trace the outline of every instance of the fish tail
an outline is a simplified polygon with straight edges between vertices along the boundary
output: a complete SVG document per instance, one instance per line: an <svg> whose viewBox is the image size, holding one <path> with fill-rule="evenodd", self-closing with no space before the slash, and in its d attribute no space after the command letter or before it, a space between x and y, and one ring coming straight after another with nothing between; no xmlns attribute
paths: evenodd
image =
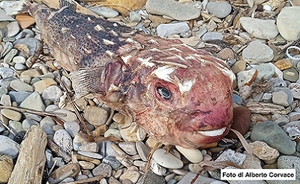
<svg viewBox="0 0 300 184"><path fill-rule="evenodd" d="M38 8L38 4L34 3L32 3L26 0L22 5L21 9L17 12L20 13L29 13L30 15L34 15Z"/></svg>

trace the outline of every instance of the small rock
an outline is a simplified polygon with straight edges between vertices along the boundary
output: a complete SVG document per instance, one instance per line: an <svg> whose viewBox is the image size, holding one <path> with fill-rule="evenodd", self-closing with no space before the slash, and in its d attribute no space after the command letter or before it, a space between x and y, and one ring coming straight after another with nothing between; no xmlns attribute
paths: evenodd
<svg viewBox="0 0 300 184"><path fill-rule="evenodd" d="M29 92L21 91L18 92L14 91L10 91L8 94L13 102L17 102L18 106L19 105L31 94L33 93Z"/></svg>
<svg viewBox="0 0 300 184"><path fill-rule="evenodd" d="M93 163L86 161L79 161L78 163L81 167L83 169L91 170L95 168L95 165Z"/></svg>
<svg viewBox="0 0 300 184"><path fill-rule="evenodd" d="M167 173L167 169L163 167L162 167L153 159L151 159L150 163L150 167L151 171L157 175L162 176L166 174Z"/></svg>
<svg viewBox="0 0 300 184"><path fill-rule="evenodd" d="M128 142L132 142L143 141L145 138L147 134L145 130L141 128L134 122L132 122L129 127L128 125L119 126L119 129L121 136L124 140Z"/></svg>
<svg viewBox="0 0 300 184"><path fill-rule="evenodd" d="M252 131L251 135L251 139L253 142L256 141L263 141L267 143L271 147L276 149L281 153L289 155L294 153L295 151L295 144L278 125L272 122L268 121L266 122L260 123L255 126Z"/></svg>
<svg viewBox="0 0 300 184"><path fill-rule="evenodd" d="M104 125L108 117L108 112L104 109L99 107L93 106L87 106L85 110L84 111L84 118L91 124L95 126L99 126Z"/></svg>
<svg viewBox="0 0 300 184"><path fill-rule="evenodd" d="M104 158L103 158L102 162L109 165L114 169L117 170L121 165L121 163L113 156L108 156Z"/></svg>
<svg viewBox="0 0 300 184"><path fill-rule="evenodd" d="M55 170L51 173L50 177L55 180L63 180L68 177L73 177L77 176L80 171L80 167L78 163L70 163L67 165L62 166Z"/></svg>
<svg viewBox="0 0 300 184"><path fill-rule="evenodd" d="M23 39L19 39L14 42L14 45L16 45L20 47L25 47L26 49L26 54L28 54L28 56L32 56L38 51L41 46L42 48L42 44L41 41L35 38L21 38ZM34 68L34 65L33 66Z"/></svg>
<svg viewBox="0 0 300 184"><path fill-rule="evenodd" d="M257 38L262 39L271 39L275 38L278 34L279 33L276 25L275 24L275 20L266 20L249 17L241 17L240 20L240 22L243 28L250 34Z"/></svg>
<svg viewBox="0 0 300 184"><path fill-rule="evenodd" d="M292 67L293 67L293 66L292 62L288 59L284 59L286 58L279 60L274 63L274 64L277 68L281 70L288 69Z"/></svg>
<svg viewBox="0 0 300 184"><path fill-rule="evenodd" d="M296 99L300 99L300 83L292 83L288 86L292 93L294 98Z"/></svg>
<svg viewBox="0 0 300 184"><path fill-rule="evenodd" d="M137 171L135 171L127 170L127 171L123 173L120 177L120 180L123 180L128 179L134 183L136 183L138 180L141 174Z"/></svg>
<svg viewBox="0 0 300 184"><path fill-rule="evenodd" d="M175 146L178 151L187 158L190 162L194 163L198 163L202 161L203 160L203 156L200 150L198 149L187 149L180 146Z"/></svg>
<svg viewBox="0 0 300 184"><path fill-rule="evenodd" d="M18 52L18 50L14 49L13 49L9 51L5 56L3 60L4 63L11 64L11 62L13 58Z"/></svg>
<svg viewBox="0 0 300 184"><path fill-rule="evenodd" d="M239 96L244 100L245 100L252 95L252 88L250 86L246 85L247 86L244 86L240 88L239 89Z"/></svg>
<svg viewBox="0 0 300 184"><path fill-rule="evenodd" d="M278 167L278 169L295 169L296 173L296 180L300 181L300 158L295 156L291 156L283 155L279 157L277 161Z"/></svg>
<svg viewBox="0 0 300 184"><path fill-rule="evenodd" d="M160 24L157 28L157 35L161 37L166 37L177 34L183 33L189 31L190 29L187 23L185 22L177 22L179 23L165 24Z"/></svg>
<svg viewBox="0 0 300 184"><path fill-rule="evenodd" d="M1 109L1 114L9 119L13 120L14 121L20 121L22 116L21 113L18 112L13 110L7 109Z"/></svg>
<svg viewBox="0 0 300 184"><path fill-rule="evenodd" d="M237 164L241 166L245 160L246 159L246 155L238 152L233 151L235 150L228 149L223 152L219 156L216 160L217 161L230 161Z"/></svg>
<svg viewBox="0 0 300 184"><path fill-rule="evenodd" d="M20 131L25 131L23 128L21 123L19 122L14 121L10 121L9 123L9 127L15 131L17 133L22 132Z"/></svg>
<svg viewBox="0 0 300 184"><path fill-rule="evenodd" d="M148 156L150 152L150 150L143 142L139 141L137 142L136 143L136 148L139 155L143 161L148 161Z"/></svg>
<svg viewBox="0 0 300 184"><path fill-rule="evenodd" d="M194 2L196 3L181 3L171 0L166 0L162 1L158 0L148 0L145 7L146 7L146 11L151 14L164 15L172 18L178 20L189 20L198 18L200 16L201 4L201 3Z"/></svg>
<svg viewBox="0 0 300 184"><path fill-rule="evenodd" d="M18 63L17 62L14 66L15 69L19 71L22 71L27 69L27 68L24 64Z"/></svg>
<svg viewBox="0 0 300 184"><path fill-rule="evenodd" d="M109 182L108 180L109 184L120 184L122 183L113 177L109 177ZM104 183L104 184L108 184L106 183L108 182ZM106 181L106 180L105 179L105 181ZM101 184L102 184L102 183L101 182Z"/></svg>
<svg viewBox="0 0 300 184"><path fill-rule="evenodd" d="M226 48L222 49L219 53L218 51L217 57L223 60L230 60L234 59L234 51L233 53L232 49L228 48Z"/></svg>
<svg viewBox="0 0 300 184"><path fill-rule="evenodd" d="M246 156L247 156L244 162L243 163L242 167L246 169L262 169L261 162L261 160L253 154L248 154L250 153L245 152ZM265 184L264 182L263 184Z"/></svg>
<svg viewBox="0 0 300 184"><path fill-rule="evenodd" d="M283 70L283 79L286 80L290 81L291 82L295 82L299 79L299 75L298 71L294 68L291 68Z"/></svg>
<svg viewBox="0 0 300 184"><path fill-rule="evenodd" d="M189 171L193 172L194 173L199 173L199 170L200 172L202 168L201 167L199 164L189 164Z"/></svg>
<svg viewBox="0 0 300 184"><path fill-rule="evenodd" d="M46 78L44 79L43 79L39 81L34 83L33 86L35 90L36 91L40 94L42 94L44 90L50 86L54 86L58 84L51 78Z"/></svg>
<svg viewBox="0 0 300 184"><path fill-rule="evenodd" d="M76 134L73 140L73 144L74 150L79 150L80 147L86 145L88 142L87 138L81 133L79 132L80 133Z"/></svg>
<svg viewBox="0 0 300 184"><path fill-rule="evenodd" d="M13 159L16 158L19 152L20 146L19 144L7 137L3 135L0 135L0 140L1 144L0 149L0 154L8 155L13 157Z"/></svg>
<svg viewBox="0 0 300 184"><path fill-rule="evenodd" d="M102 159L103 157L103 156L97 153L90 152L84 151L78 151L78 154L86 156L91 158L98 159Z"/></svg>
<svg viewBox="0 0 300 184"><path fill-rule="evenodd" d="M120 142L118 145L119 147L129 155L136 155L137 153L136 146L135 148L135 143L131 142Z"/></svg>
<svg viewBox="0 0 300 184"><path fill-rule="evenodd" d="M12 37L18 34L20 30L20 26L19 26L18 22L14 21L12 23L11 21L8 25L7 23L6 29L7 27L7 35L5 36L9 37Z"/></svg>
<svg viewBox="0 0 300 184"><path fill-rule="evenodd" d="M112 169L110 165L103 163L102 163L96 167L92 170L93 175L96 176L102 175L106 175L106 177L110 177L112 172Z"/></svg>
<svg viewBox="0 0 300 184"><path fill-rule="evenodd" d="M140 22L141 20L141 16L138 12L132 11L131 13L130 11L129 17L131 22Z"/></svg>
<svg viewBox="0 0 300 184"><path fill-rule="evenodd" d="M268 164L270 164L274 163L279 155L279 153L276 149L269 147L265 142L257 141L256 141L249 144L253 151L253 154L257 156L259 158L263 160Z"/></svg>
<svg viewBox="0 0 300 184"><path fill-rule="evenodd" d="M275 68L273 64L271 63L264 63L262 64L261 64L253 66L253 68L257 70L258 72L256 79L256 81L258 81L262 79L262 78L266 80L269 80L275 73Z"/></svg>
<svg viewBox="0 0 300 184"><path fill-rule="evenodd" d="M243 135L245 135L248 131L251 125L251 113L249 109L245 107L241 106L239 107L235 107L233 110L233 122L231 126L231 128L238 131ZM226 137L231 138L237 138L237 137L231 130L226 136Z"/></svg>
<svg viewBox="0 0 300 184"><path fill-rule="evenodd" d="M43 111L45 110L45 106L41 98L41 97L38 92L34 92L28 96L20 105L20 107L30 109L39 111Z"/></svg>
<svg viewBox="0 0 300 184"><path fill-rule="evenodd" d="M277 17L277 25L279 32L284 39L288 41L292 41L296 40L300 38L300 27L298 26L300 23L300 18L299 20L300 12L300 7L298 6L293 6L291 7L286 7L281 10Z"/></svg>
<svg viewBox="0 0 300 184"><path fill-rule="evenodd" d="M15 21L15 19L8 15L4 10L0 9L0 22L11 21Z"/></svg>
<svg viewBox="0 0 300 184"><path fill-rule="evenodd" d="M216 32L208 32L204 34L202 38L202 41L206 41L217 40L222 40L223 38L223 37L222 33Z"/></svg>
<svg viewBox="0 0 300 184"><path fill-rule="evenodd" d="M147 171L143 176L141 180L140 184L165 184L165 179L161 176L157 175L151 171Z"/></svg>
<svg viewBox="0 0 300 184"><path fill-rule="evenodd" d="M121 137L120 131L116 129L109 129L104 133L104 137L114 136L115 137L119 139L123 139Z"/></svg>
<svg viewBox="0 0 300 184"><path fill-rule="evenodd" d="M27 75L31 77L37 77L41 75L41 72L36 69L30 69L25 71L24 70L21 74L21 77L23 75Z"/></svg>
<svg viewBox="0 0 300 184"><path fill-rule="evenodd" d="M2 67L0 67L0 74L3 79L5 78L12 77L13 77L15 72L10 68Z"/></svg>
<svg viewBox="0 0 300 184"><path fill-rule="evenodd" d="M7 183L10 177L13 170L14 165L12 157L7 155L1 155L0 158L0 183Z"/></svg>
<svg viewBox="0 0 300 184"><path fill-rule="evenodd" d="M59 118L66 122L72 122L77 120L77 118L76 114L68 110L62 109L58 109L60 110L56 110L53 112L59 114L59 113L67 115L65 116L58 116Z"/></svg>
<svg viewBox="0 0 300 184"><path fill-rule="evenodd" d="M90 8L91 11L97 14L106 18L113 18L118 16L119 14L118 12L112 9L105 7L101 7L98 6Z"/></svg>
<svg viewBox="0 0 300 184"><path fill-rule="evenodd" d="M209 13L214 15L218 18L224 18L229 15L232 9L231 5L228 2L224 1L214 1L216 2L210 1L207 5L207 9Z"/></svg>
<svg viewBox="0 0 300 184"><path fill-rule="evenodd" d="M90 142L86 144L79 147L79 150L82 151L89 152L93 152L97 153L99 150L99 145L97 143L93 142Z"/></svg>
<svg viewBox="0 0 300 184"><path fill-rule="evenodd" d="M195 173L190 172L186 174L177 184L186 184L194 182L195 184L197 183L202 184L206 183L215 184L226 184L225 182L219 181L212 178L206 177L199 175L198 175Z"/></svg>
<svg viewBox="0 0 300 184"><path fill-rule="evenodd" d="M54 102L60 101L59 100L59 99L62 95L62 90L57 86L50 86L46 88L45 89L42 94L42 96L44 99L48 99Z"/></svg>
<svg viewBox="0 0 300 184"><path fill-rule="evenodd" d="M62 150L69 154L71 153L73 147L72 143L72 139L70 135L66 130L62 129L61 129L59 130L58 130L54 133L53 140Z"/></svg>
<svg viewBox="0 0 300 184"><path fill-rule="evenodd" d="M48 135L53 135L54 133L53 126L56 124L51 117L47 116L40 121L40 126L43 131Z"/></svg>
<svg viewBox="0 0 300 184"><path fill-rule="evenodd" d="M72 136L70 137L74 137L80 130L80 127L78 123L74 121L70 121L72 122L65 122L64 125L65 130L69 132L68 133Z"/></svg>
<svg viewBox="0 0 300 184"><path fill-rule="evenodd" d="M152 158L160 165L167 168L176 169L181 168L183 166L183 162L176 157L171 154L166 152L166 150L162 149L158 149L153 153Z"/></svg>
<svg viewBox="0 0 300 184"><path fill-rule="evenodd" d="M250 42L248 46L242 51L242 54L243 60L248 61L248 62L253 64L258 63L271 61L272 60L274 56L273 51L270 47L258 40L257 40Z"/></svg>
<svg viewBox="0 0 300 184"><path fill-rule="evenodd" d="M250 86L257 76L258 75L258 71L255 69L249 69L251 70L243 71L239 72L237 75L238 83L238 87L239 89L244 86L246 85Z"/></svg>
<svg viewBox="0 0 300 184"><path fill-rule="evenodd" d="M10 87L16 91L24 91L33 92L33 87L26 83L18 79L11 81L10 86Z"/></svg>
<svg viewBox="0 0 300 184"><path fill-rule="evenodd" d="M276 87L278 88L274 88L274 92L272 94L272 99L273 103L280 105L287 106L292 104L293 100L293 95L290 89L288 88Z"/></svg>

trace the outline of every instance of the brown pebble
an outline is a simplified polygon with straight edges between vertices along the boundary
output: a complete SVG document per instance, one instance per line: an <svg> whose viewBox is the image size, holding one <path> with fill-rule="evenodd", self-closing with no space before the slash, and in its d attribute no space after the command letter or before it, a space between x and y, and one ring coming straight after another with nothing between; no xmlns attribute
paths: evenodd
<svg viewBox="0 0 300 184"><path fill-rule="evenodd" d="M217 55L218 58L225 60L229 60L234 59L234 52L229 48L225 48L221 50Z"/></svg>
<svg viewBox="0 0 300 184"><path fill-rule="evenodd" d="M251 114L249 109L245 107L240 106L233 109L233 122L231 128L236 130L240 132L242 135L246 134L250 127L251 123ZM231 131L225 136L228 138L237 138L237 136Z"/></svg>
<svg viewBox="0 0 300 184"><path fill-rule="evenodd" d="M289 59L282 59L277 61L273 64L279 69L282 70L287 69L292 67L293 65Z"/></svg>
<svg viewBox="0 0 300 184"><path fill-rule="evenodd" d="M244 71L246 67L246 61L242 60L240 60L236 62L231 68L232 71L236 74L240 72L240 71Z"/></svg>

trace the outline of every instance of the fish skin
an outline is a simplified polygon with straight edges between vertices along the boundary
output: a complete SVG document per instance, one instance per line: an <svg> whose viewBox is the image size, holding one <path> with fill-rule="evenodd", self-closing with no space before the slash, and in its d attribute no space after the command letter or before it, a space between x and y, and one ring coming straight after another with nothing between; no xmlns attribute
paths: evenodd
<svg viewBox="0 0 300 184"><path fill-rule="evenodd" d="M130 117L148 132L153 138L166 145L177 145L187 148L198 148L218 141L224 137L229 131L233 116L232 103L232 83L234 75L220 59L214 57L206 51L190 47L178 40L165 39L160 37L150 36L106 20L88 15L81 14L67 8L63 8L59 10L50 9L42 5L30 4L29 10L41 32L43 40L49 47L53 56L62 67L71 72L70 74L74 89L77 95L84 95L90 92L94 93L96 98L105 103L110 107ZM165 94L171 94L168 98L164 97L159 89L164 89Z"/></svg>

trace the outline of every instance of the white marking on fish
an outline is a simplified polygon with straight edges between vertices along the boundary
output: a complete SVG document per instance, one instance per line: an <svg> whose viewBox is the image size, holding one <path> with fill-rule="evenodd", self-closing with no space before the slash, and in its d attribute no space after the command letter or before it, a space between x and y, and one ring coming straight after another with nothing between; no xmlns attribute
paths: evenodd
<svg viewBox="0 0 300 184"><path fill-rule="evenodd" d="M182 52L182 51L174 47L170 48L167 50L173 51Z"/></svg>
<svg viewBox="0 0 300 184"><path fill-rule="evenodd" d="M178 83L178 86L181 93L182 94L186 92L189 92L192 88L195 83L195 79L191 80L185 81L182 83Z"/></svg>
<svg viewBox="0 0 300 184"><path fill-rule="evenodd" d="M109 40L105 39L103 39L103 43L106 45L114 45L115 43Z"/></svg>
<svg viewBox="0 0 300 184"><path fill-rule="evenodd" d="M104 29L102 26L98 25L97 25L93 28L97 31L103 31Z"/></svg>
<svg viewBox="0 0 300 184"><path fill-rule="evenodd" d="M126 55L128 56L121 56L121 57L125 64L127 64L129 60L132 56L130 55Z"/></svg>
<svg viewBox="0 0 300 184"><path fill-rule="evenodd" d="M175 69L174 67L164 66L162 67L160 67L153 71L151 74L154 74L159 78L166 81L171 82L172 82L172 78L171 80L170 75Z"/></svg>
<svg viewBox="0 0 300 184"><path fill-rule="evenodd" d="M69 29L70 28L64 27L61 28L61 33L66 33Z"/></svg>
<svg viewBox="0 0 300 184"><path fill-rule="evenodd" d="M114 30L111 30L110 33L111 33L115 36L118 36L118 32L117 34Z"/></svg>
<svg viewBox="0 0 300 184"><path fill-rule="evenodd" d="M154 44L158 44L158 42L156 40L152 39L150 39L149 42Z"/></svg>
<svg viewBox="0 0 300 184"><path fill-rule="evenodd" d="M148 62L153 58L151 57L145 59L143 58L138 58L138 60L142 62L141 65L142 66L143 65L151 67L155 66L155 64L151 62Z"/></svg>
<svg viewBox="0 0 300 184"><path fill-rule="evenodd" d="M108 50L104 53L113 58L114 56L115 58L115 54L109 50Z"/></svg>
<svg viewBox="0 0 300 184"><path fill-rule="evenodd" d="M198 133L202 135L211 137L218 136L222 135L225 131L226 129L226 127L221 128L216 130L208 131L197 131Z"/></svg>
<svg viewBox="0 0 300 184"><path fill-rule="evenodd" d="M192 56L188 56L184 58L187 60L191 60L189 59L195 60L196 58Z"/></svg>

